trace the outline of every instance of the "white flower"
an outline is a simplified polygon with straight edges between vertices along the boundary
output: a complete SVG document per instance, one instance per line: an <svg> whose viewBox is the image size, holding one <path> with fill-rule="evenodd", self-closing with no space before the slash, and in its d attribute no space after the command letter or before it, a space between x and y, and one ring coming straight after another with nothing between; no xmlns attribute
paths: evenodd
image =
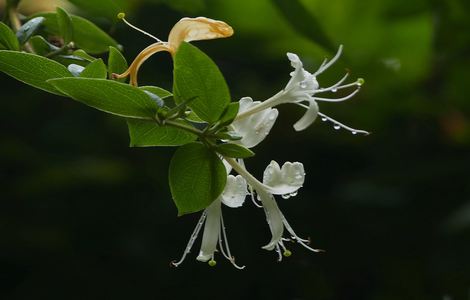
<svg viewBox="0 0 470 300"><path fill-rule="evenodd" d="M278 109L268 108L265 110L252 114L246 118L235 120L231 125L236 134L242 137L242 139L236 142L248 148L254 147L266 138L273 126L278 116ZM260 103L259 101L253 102L252 98L248 97L245 97L239 100L239 115L249 110Z"/></svg>
<svg viewBox="0 0 470 300"><path fill-rule="evenodd" d="M284 199L296 196L298 191L303 185L305 178L305 174L303 164L299 162L285 162L281 168L277 162L272 161L265 170L263 176L263 183L260 182L247 171L244 167L232 159L226 159L235 170L245 178L248 183L256 192L265 212L267 220L272 236L270 242L261 248L268 250L276 250L279 256L279 261L282 261L282 255L290 257L291 253L284 245L284 241L293 241L298 243L309 250L315 252L321 252L322 250L312 248L308 246L309 240L300 238L294 231L280 210L273 195L282 195ZM291 237L289 239L283 238L285 228Z"/></svg>
<svg viewBox="0 0 470 300"><path fill-rule="evenodd" d="M209 262L209 266L215 266L216 262L214 258L214 254L217 250L217 244L219 244L219 249L226 258L238 269L243 269L245 266L239 266L235 263L235 259L231 254L228 243L222 212L221 204L234 208L242 206L245 199L248 194L246 181L239 175L236 176L228 175L226 185L222 195L204 210L192 234L181 259L176 262L172 262L172 265L177 267L183 262L186 256L190 251L201 229L204 225L203 237L199 254L196 259L203 262Z"/></svg>
<svg viewBox="0 0 470 300"><path fill-rule="evenodd" d="M276 250L279 255L279 260L282 260L281 249L282 248L284 256L290 256L291 252L286 248L283 242L287 240L292 240L297 242L306 248L314 252L319 252L322 250L310 248L307 244L309 240L298 237L278 207L273 194L281 194L286 199L297 195L297 192L304 183L305 175L303 164L298 162L291 163L287 161L281 168L277 162L272 161L265 170L263 176L263 184L271 187L271 193L264 191L261 189L257 189L258 196L261 201L265 211L267 219L272 235L271 241L266 245L262 249L271 250ZM290 239L283 239L284 227L288 231L291 237Z"/></svg>
<svg viewBox="0 0 470 300"><path fill-rule="evenodd" d="M349 99L359 92L360 88L365 81L360 78L355 82L347 84L343 84L350 74L347 74L335 84L326 88L321 88L317 80L317 76L324 72L338 60L342 52L342 46L340 46L336 55L329 61L325 60L316 72L312 74L303 68L303 64L299 57L293 53L286 53L294 70L291 74L291 78L284 89L269 99L254 106L250 110L240 113L236 120L246 118L252 114L256 114L275 106L286 103L294 103L306 109L305 114L293 126L296 131L300 131L305 129L309 126L320 116L323 121L328 121L332 123L334 128L338 129L342 128L348 130L354 134L360 133L365 134L369 134L367 131L355 129L345 125L327 116L319 111L318 102L341 102ZM353 91L344 97L338 98L328 98L316 96L318 94L328 92L335 93L340 90L352 87L356 87Z"/></svg>

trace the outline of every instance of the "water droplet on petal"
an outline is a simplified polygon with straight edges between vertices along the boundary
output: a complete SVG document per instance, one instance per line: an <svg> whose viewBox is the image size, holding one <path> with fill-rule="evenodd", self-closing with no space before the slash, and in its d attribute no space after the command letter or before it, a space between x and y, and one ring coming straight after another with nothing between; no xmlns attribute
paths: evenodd
<svg viewBox="0 0 470 300"><path fill-rule="evenodd" d="M328 121L329 120L325 117L323 117L320 119L324 122Z"/></svg>
<svg viewBox="0 0 470 300"><path fill-rule="evenodd" d="M292 196L289 194L285 194L281 196L283 197L281 198L286 199L288 199Z"/></svg>
<svg viewBox="0 0 470 300"><path fill-rule="evenodd" d="M356 131L352 131L352 134L355 135L358 133Z"/></svg>
<svg viewBox="0 0 470 300"><path fill-rule="evenodd" d="M295 197L298 193L297 191L294 192L290 194L291 197Z"/></svg>
<svg viewBox="0 0 470 300"><path fill-rule="evenodd" d="M303 82L299 82L301 83L299 84L302 89L303 87L303 89L307 87L307 84L304 80Z"/></svg>
<svg viewBox="0 0 470 300"><path fill-rule="evenodd" d="M338 130L342 127L341 126L336 124L335 126L334 124L334 129L337 130Z"/></svg>
<svg viewBox="0 0 470 300"><path fill-rule="evenodd" d="M337 88L333 88L331 91L334 93L338 92L337 91Z"/></svg>

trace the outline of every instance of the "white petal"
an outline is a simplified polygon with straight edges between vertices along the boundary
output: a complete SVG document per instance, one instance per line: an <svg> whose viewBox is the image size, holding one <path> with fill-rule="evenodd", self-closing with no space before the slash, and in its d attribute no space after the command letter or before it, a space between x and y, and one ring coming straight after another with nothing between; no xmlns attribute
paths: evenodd
<svg viewBox="0 0 470 300"><path fill-rule="evenodd" d="M304 93L313 94L319 87L318 83L315 76L310 73L303 68L303 64L299 57L295 54L291 53L286 53L290 61L292 66L295 70L290 74L291 78L284 90L289 93L295 93L293 94Z"/></svg>
<svg viewBox="0 0 470 300"><path fill-rule="evenodd" d="M242 176L238 175L237 176L229 175L227 181L225 188L221 196L221 201L226 205L233 208L241 207L242 206L247 195L249 194L247 188L247 184L245 180Z"/></svg>
<svg viewBox="0 0 470 300"><path fill-rule="evenodd" d="M196 259L200 261L206 262L211 259L216 249L219 238L221 226L220 224L221 216L221 201L217 198L211 205L207 207L205 211L207 215L204 229L200 252Z"/></svg>
<svg viewBox="0 0 470 300"><path fill-rule="evenodd" d="M227 173L227 175L230 174L230 173L232 169L231 165L224 159L222 161L226 169Z"/></svg>
<svg viewBox="0 0 470 300"><path fill-rule="evenodd" d="M268 250L273 250L281 239L283 234L284 227L282 219L282 215L273 196L265 191L263 190L257 190L258 196L259 196L264 208L267 220L272 236L270 242L266 245L261 248Z"/></svg>
<svg viewBox="0 0 470 300"><path fill-rule="evenodd" d="M281 168L277 162L272 161L265 170L263 176L263 183L271 188L270 192L274 194L285 195L294 193L304 184L305 174L303 164L299 162L286 162Z"/></svg>
<svg viewBox="0 0 470 300"><path fill-rule="evenodd" d="M293 126L296 131L301 131L305 129L311 125L316 119L318 115L319 109L318 104L312 98L309 102L309 107L306 111L302 118L297 121Z"/></svg>
<svg viewBox="0 0 470 300"><path fill-rule="evenodd" d="M248 148L254 147L266 138L273 126L278 116L278 110L276 109L269 108L260 112L253 114L248 117L236 121L231 124L236 133L243 137L238 143ZM240 103L239 114L246 111L260 103L259 101L254 101L248 97L244 97L238 102Z"/></svg>

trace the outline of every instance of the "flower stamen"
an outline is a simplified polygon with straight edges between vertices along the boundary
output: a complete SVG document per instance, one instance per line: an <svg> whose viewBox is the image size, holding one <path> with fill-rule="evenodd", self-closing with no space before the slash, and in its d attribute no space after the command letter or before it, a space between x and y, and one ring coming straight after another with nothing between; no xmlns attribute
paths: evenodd
<svg viewBox="0 0 470 300"><path fill-rule="evenodd" d="M122 12L118 14L118 19L122 20L124 23L133 29L137 31L142 33L142 34L146 35L151 38L159 42L163 42L163 41L149 33L143 30L132 24L128 21L127 21L125 17L125 13L122 13Z"/></svg>
<svg viewBox="0 0 470 300"><path fill-rule="evenodd" d="M182 256L180 260L176 262L177 261L172 261L171 263L174 267L178 267L185 259L187 255L188 254L189 254L192 247L194 243L197 238L200 231L204 223L207 213L204 211L201 216L193 232Z"/></svg>
<svg viewBox="0 0 470 300"><path fill-rule="evenodd" d="M327 63L326 64L326 60L324 61L317 71L313 74L312 74L315 78L318 74L319 75L332 66L340 57L342 53L343 47L343 45L340 45L337 52L333 58Z"/></svg>

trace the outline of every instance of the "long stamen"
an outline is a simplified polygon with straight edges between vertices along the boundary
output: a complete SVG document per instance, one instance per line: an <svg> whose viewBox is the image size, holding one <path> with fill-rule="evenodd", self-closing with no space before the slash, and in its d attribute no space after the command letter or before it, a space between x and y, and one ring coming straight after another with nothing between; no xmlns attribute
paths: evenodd
<svg viewBox="0 0 470 300"><path fill-rule="evenodd" d="M340 102L345 101L351 98L359 92L360 88L359 86L358 88L348 95L344 97L340 98L334 98L334 99L318 97L314 97L314 98L316 101L331 102Z"/></svg>
<svg viewBox="0 0 470 300"><path fill-rule="evenodd" d="M340 45L336 54L328 63L324 64L322 64L318 70L312 75L315 76L316 76L322 73L330 67L338 60L342 53L343 47L343 45Z"/></svg>
<svg viewBox="0 0 470 300"><path fill-rule="evenodd" d="M193 232L182 256L180 260L176 262L172 260L171 264L175 267L178 267L185 259L187 255L190 251L204 223L206 216L206 212L204 211L201 216Z"/></svg>
<svg viewBox="0 0 470 300"><path fill-rule="evenodd" d="M278 254L278 262L281 262L283 258L279 245L277 244L275 249Z"/></svg>
<svg viewBox="0 0 470 300"><path fill-rule="evenodd" d="M287 220L281 212L281 214L283 222L284 225L295 241L296 241L305 248L313 252L325 252L324 250L320 249L316 249L312 248L305 243L310 241L308 240L306 240L299 237L297 235L294 231L293 229L287 221Z"/></svg>
<svg viewBox="0 0 470 300"><path fill-rule="evenodd" d="M125 13L119 13L118 15L118 19L120 19L127 25L135 30L140 32L149 37L158 41L158 42L162 42L162 40L143 30L135 26L129 22L125 19Z"/></svg>
<svg viewBox="0 0 470 300"><path fill-rule="evenodd" d="M336 90L342 88L344 88L345 87L340 85L349 77L349 73L346 73L337 83L327 88L321 88L316 90L315 93L319 93L329 91Z"/></svg>
<svg viewBox="0 0 470 300"><path fill-rule="evenodd" d="M223 217L221 214L221 226L223 239L225 242L225 246L227 254L227 255L224 254L225 257L231 262L234 267L241 270L245 268L245 266L239 266L235 263L235 259L231 254L229 247L228 240L224 223ZM221 246L221 250L223 254L224 253L223 248L222 244Z"/></svg>
<svg viewBox="0 0 470 300"><path fill-rule="evenodd" d="M366 131L352 128L341 123L322 113L318 112L318 115L321 116L323 121L329 121L333 123L335 129L339 129L341 128L345 129L349 131L353 134L361 134L368 135L371 133Z"/></svg>

